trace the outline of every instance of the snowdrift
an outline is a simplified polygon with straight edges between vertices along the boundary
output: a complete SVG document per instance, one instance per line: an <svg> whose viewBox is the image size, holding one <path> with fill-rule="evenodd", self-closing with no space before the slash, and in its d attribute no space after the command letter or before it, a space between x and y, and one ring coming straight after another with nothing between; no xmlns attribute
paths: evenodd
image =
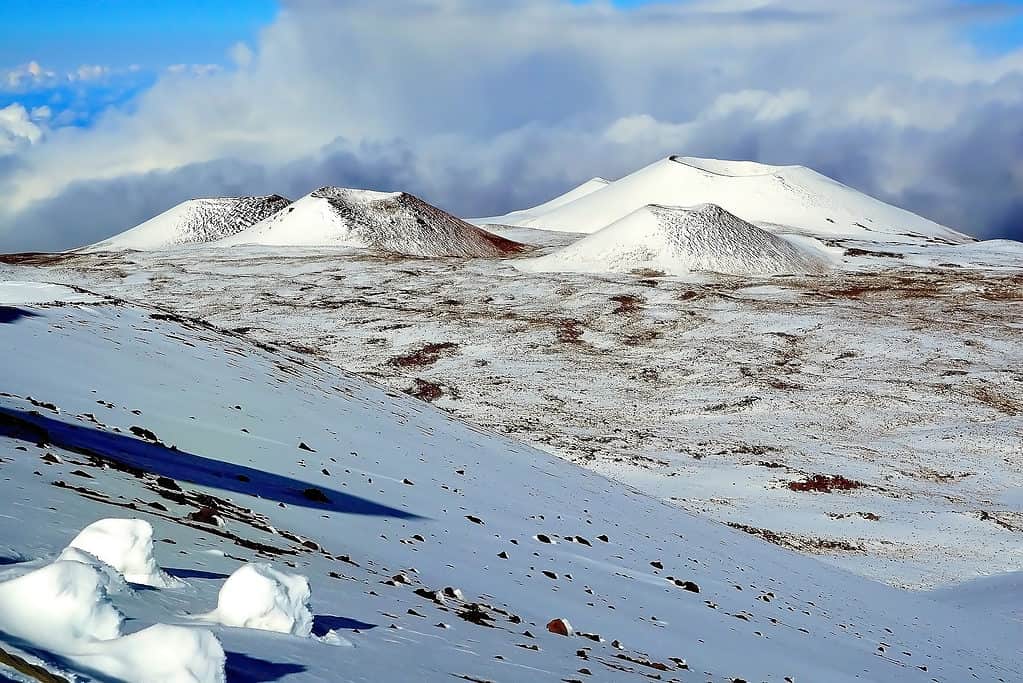
<svg viewBox="0 0 1023 683"><path fill-rule="evenodd" d="M282 211L238 234L218 242L218 246L249 244L288 246L342 246L368 248L414 256L497 257L515 253L523 249L523 245L482 230L406 192L389 193L333 187L323 187L300 199Z"/></svg>
<svg viewBox="0 0 1023 683"><path fill-rule="evenodd" d="M76 561L60 560L14 579L0 583L0 633L15 641L19 648L27 647L47 660L54 659L59 669L70 668L89 674L98 674L102 680L115 680L127 683L217 683L224 681L225 654L217 638L208 630L158 624L128 635L122 635L123 617L111 601L105 588L106 580L99 569Z"/></svg>
<svg viewBox="0 0 1023 683"><path fill-rule="evenodd" d="M803 166L771 166L757 163L672 156L661 160L583 196L542 211L530 210L488 220L495 223L582 233L593 233L647 205L688 206L710 203L718 205L742 219L777 232L789 231L825 237L849 237L898 241L909 243L965 243L973 239L920 216L879 201Z"/></svg>
<svg viewBox="0 0 1023 683"><path fill-rule="evenodd" d="M705 271L739 275L765 275L822 272L826 267L821 260L782 238L748 223L715 205L707 204L690 208L649 205L635 211L598 232L546 256L518 261L515 266L528 271L597 272L628 272L642 267L676 275Z"/></svg>
<svg viewBox="0 0 1023 683"><path fill-rule="evenodd" d="M304 637L311 633L313 617L308 608L311 591L306 577L284 573L265 563L244 564L230 576L220 590L217 609L199 618L230 626L272 631Z"/></svg>
<svg viewBox="0 0 1023 683"><path fill-rule="evenodd" d="M176 585L175 581L161 570L154 557L153 530L148 522L138 519L102 519L87 526L71 542L64 553L73 559L77 559L73 551L83 551L115 569L127 582L154 587L170 587Z"/></svg>
<svg viewBox="0 0 1023 683"><path fill-rule="evenodd" d="M156 250L178 246L211 242L233 235L253 225L286 207L291 201L279 195L269 196L202 198L185 201L131 229L101 242L85 247L84 251L141 250Z"/></svg>

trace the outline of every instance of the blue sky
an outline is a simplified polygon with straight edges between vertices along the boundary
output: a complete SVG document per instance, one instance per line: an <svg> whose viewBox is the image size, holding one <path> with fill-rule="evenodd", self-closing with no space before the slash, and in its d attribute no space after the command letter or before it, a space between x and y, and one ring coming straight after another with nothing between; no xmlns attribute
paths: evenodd
<svg viewBox="0 0 1023 683"><path fill-rule="evenodd" d="M70 70L82 64L139 65L149 69L176 63L218 63L224 61L225 52L234 41L254 41L260 28L272 21L278 9L275 0L246 0L239 2L224 0L3 0L0 4L0 23L5 37L0 43L0 64L10 66L34 59L48 67L60 70Z"/></svg>

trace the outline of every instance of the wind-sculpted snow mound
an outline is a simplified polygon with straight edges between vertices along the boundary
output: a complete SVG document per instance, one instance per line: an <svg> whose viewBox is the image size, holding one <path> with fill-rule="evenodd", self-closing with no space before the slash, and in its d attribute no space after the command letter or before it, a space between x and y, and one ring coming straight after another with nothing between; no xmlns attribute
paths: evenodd
<svg viewBox="0 0 1023 683"><path fill-rule="evenodd" d="M53 651L62 651L70 644L84 639L109 640L120 636L122 616L110 601L105 589L105 580L97 569L79 562L58 561L14 579L0 583L0 630L15 634L37 646Z"/></svg>
<svg viewBox="0 0 1023 683"><path fill-rule="evenodd" d="M312 616L308 604L311 593L307 579L303 576L283 573L264 563L244 564L229 577L219 592L217 609L200 618L231 626L279 632L305 637L310 635L312 628Z"/></svg>
<svg viewBox="0 0 1023 683"><path fill-rule="evenodd" d="M216 636L205 630L158 624L129 635L122 635L123 616L113 605L105 589L106 579L97 568L75 561L58 561L14 579L0 583L0 632L40 654L44 659L54 658L61 668L69 665L82 672L96 675L101 680L115 680L127 683L217 683L224 681L225 654Z"/></svg>
<svg viewBox="0 0 1023 683"><path fill-rule="evenodd" d="M580 272L628 272L639 269L653 269L675 276L704 271L740 275L766 275L821 272L826 268L824 262L781 237L769 233L731 214L718 206L709 204L690 208L670 207L655 205L643 207L600 231L546 256L516 262L519 268L526 271Z"/></svg>
<svg viewBox="0 0 1023 683"><path fill-rule="evenodd" d="M154 557L153 530L148 522L138 519L103 519L89 525L74 538L65 552L79 550L88 553L116 570L129 582L154 587L167 587L176 585L175 581L161 570Z"/></svg>
<svg viewBox="0 0 1023 683"><path fill-rule="evenodd" d="M270 196L202 198L185 201L131 229L108 239L84 248L88 251L138 250L142 251L163 249L179 246L212 242L238 233L281 210L289 204L289 200L279 195Z"/></svg>
<svg viewBox="0 0 1023 683"><path fill-rule="evenodd" d="M249 244L286 246L340 246L366 248L414 256L433 257L501 257L522 251L524 245L495 235L474 226L412 195L402 192L388 193L332 187L323 187L298 200L291 206L243 232L218 242L218 246Z"/></svg>
<svg viewBox="0 0 1023 683"><path fill-rule="evenodd" d="M647 205L691 206L707 203L716 204L745 220L776 232L796 232L822 237L846 237L929 244L954 244L970 242L972 238L929 220L871 197L803 166L774 166L758 163L671 156L572 200L543 210L539 207L486 220L494 223L571 232L593 233Z"/></svg>

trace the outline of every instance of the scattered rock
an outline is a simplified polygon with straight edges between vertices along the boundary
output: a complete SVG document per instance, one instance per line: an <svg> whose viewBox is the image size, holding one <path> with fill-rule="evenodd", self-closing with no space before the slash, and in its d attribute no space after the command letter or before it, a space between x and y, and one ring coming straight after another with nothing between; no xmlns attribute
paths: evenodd
<svg viewBox="0 0 1023 683"><path fill-rule="evenodd" d="M137 426L132 426L128 429L131 433L139 437L152 442L159 442L159 440L155 434L155 433L148 429Z"/></svg>
<svg viewBox="0 0 1023 683"><path fill-rule="evenodd" d="M308 500L321 503L329 503L330 501L328 497L320 489L313 487L303 490L303 496Z"/></svg>
<svg viewBox="0 0 1023 683"><path fill-rule="evenodd" d="M546 625L548 631L557 635L568 636L572 635L573 630L567 619L561 618L555 618Z"/></svg>

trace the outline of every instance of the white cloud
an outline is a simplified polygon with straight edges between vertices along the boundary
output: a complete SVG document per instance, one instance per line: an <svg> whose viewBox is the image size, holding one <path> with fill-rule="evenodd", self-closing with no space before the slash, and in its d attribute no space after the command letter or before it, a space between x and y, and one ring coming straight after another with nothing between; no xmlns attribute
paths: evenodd
<svg viewBox="0 0 1023 683"><path fill-rule="evenodd" d="M55 72L44 68L34 60L3 72L2 82L7 90L17 90L30 89L55 82L57 76Z"/></svg>
<svg viewBox="0 0 1023 683"><path fill-rule="evenodd" d="M482 3L469 0L345 1L291 0L253 47L238 44L229 53L238 70L177 66L138 100L132 112L112 111L85 130L57 130L22 155L18 167L0 178L9 213L0 213L0 233L16 212L60 196L78 183L116 183L202 164L244 163L257 181L274 176L284 186L300 178L312 185L339 177L305 178L304 167L339 173L340 165L326 162L337 139L344 141L346 169L380 169L383 157L393 182L407 183L447 206L501 210L594 175L618 175L668 153L749 157L776 163L803 163L947 221L977 232L998 221L1022 193L1011 159L1023 157L1023 51L992 58L979 54L965 38L964 10L926 0L835 2L828 0L705 0L621 10L607 3L580 4L535 0ZM988 188L982 217L972 208L978 177L972 161L1003 164L1000 185Z"/></svg>
<svg viewBox="0 0 1023 683"><path fill-rule="evenodd" d="M111 71L109 67L102 65L81 65L74 71L67 74L67 79L72 82L77 81L93 81L102 79L109 75Z"/></svg>
<svg viewBox="0 0 1023 683"><path fill-rule="evenodd" d="M229 55L234 63L241 68L246 68L252 64L254 54L251 48L243 42L237 42L229 49Z"/></svg>
<svg viewBox="0 0 1023 683"><path fill-rule="evenodd" d="M24 106L18 103L14 103L6 107L0 109L0 156L12 153L26 146L38 143L43 138L43 129L33 121L31 116Z"/></svg>

